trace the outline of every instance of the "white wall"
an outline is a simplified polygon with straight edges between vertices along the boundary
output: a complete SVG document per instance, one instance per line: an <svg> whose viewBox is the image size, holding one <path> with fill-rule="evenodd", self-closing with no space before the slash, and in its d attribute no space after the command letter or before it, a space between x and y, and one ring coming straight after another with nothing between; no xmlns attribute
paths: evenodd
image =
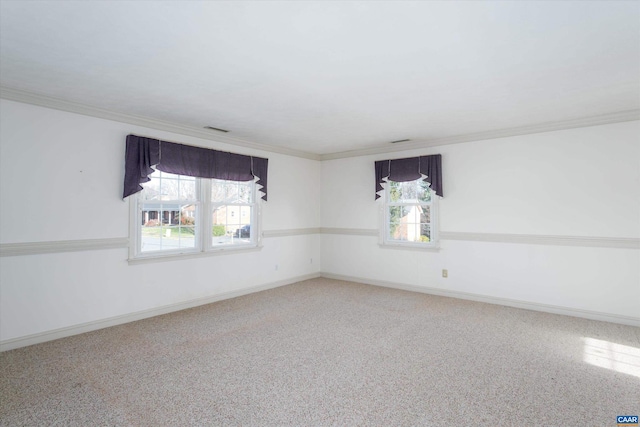
<svg viewBox="0 0 640 427"><path fill-rule="evenodd" d="M269 158L269 201L262 206L264 231L316 228L378 229L379 202L374 202L374 160L442 152L445 196L440 205L441 231L452 232L627 238L640 238L640 129L638 121L409 151L320 162L254 150L0 99L0 244L96 239L128 238L129 203L121 200L126 134L131 133ZM262 251L129 266L127 248L0 257L0 342L17 341L69 327L70 333L103 320L134 315L228 293L249 291L256 286L277 284L320 273L429 289L458 292L620 316L640 318L640 250L630 249L443 240L439 252L380 249L377 237L333 234L309 234L264 238ZM449 269L449 279L440 278L441 268Z"/></svg>
<svg viewBox="0 0 640 427"><path fill-rule="evenodd" d="M443 146L434 148L326 161L322 163L322 227L378 230L380 201L374 202L374 160L440 153L443 157L444 197L440 204L441 232L489 233L495 237L514 235L632 238L640 238L640 124L637 121ZM443 240L439 252L410 251L380 248L376 236L323 235L322 249L323 272L348 277L457 292L581 310L640 319L640 251L633 249ZM444 268L449 269L449 278L443 279L440 272Z"/></svg>
<svg viewBox="0 0 640 427"><path fill-rule="evenodd" d="M0 105L0 243L48 242L91 239L128 238L129 201L122 201L125 137L130 133L269 158L269 201L263 204L263 231L320 227L319 190L320 162L249 149L10 101L2 99ZM262 251L129 266L127 248L5 257L0 257L0 340L4 341L101 320L269 284L280 283L320 272L320 235L264 238Z"/></svg>

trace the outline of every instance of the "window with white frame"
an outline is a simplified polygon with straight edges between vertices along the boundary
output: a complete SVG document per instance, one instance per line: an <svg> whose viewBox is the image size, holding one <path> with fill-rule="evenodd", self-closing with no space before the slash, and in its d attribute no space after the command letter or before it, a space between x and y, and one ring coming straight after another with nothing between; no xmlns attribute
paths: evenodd
<svg viewBox="0 0 640 427"><path fill-rule="evenodd" d="M252 226L256 222L255 195L255 185L254 181L246 182L227 181L212 179L211 185L212 246L251 244L255 241L255 233Z"/></svg>
<svg viewBox="0 0 640 427"><path fill-rule="evenodd" d="M205 179L167 173L155 170L150 176L151 180L143 185L144 189L132 200L132 246L133 258L147 258L157 256L187 254L227 248L241 249L258 246L258 212L255 181L241 182L212 179Z"/></svg>
<svg viewBox="0 0 640 427"><path fill-rule="evenodd" d="M437 197L432 191L427 182L420 178L414 181L398 182L387 180L385 186L385 193L381 232L381 243L389 245L424 247L435 247L437 243Z"/></svg>

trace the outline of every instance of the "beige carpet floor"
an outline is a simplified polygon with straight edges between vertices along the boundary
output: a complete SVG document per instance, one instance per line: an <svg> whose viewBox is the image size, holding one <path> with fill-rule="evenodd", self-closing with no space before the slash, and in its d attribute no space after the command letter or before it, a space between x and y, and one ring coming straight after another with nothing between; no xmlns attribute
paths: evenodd
<svg viewBox="0 0 640 427"><path fill-rule="evenodd" d="M267 291L0 354L0 426L14 426L410 426L616 426L616 415L640 414L640 328L325 279L314 279Z"/></svg>

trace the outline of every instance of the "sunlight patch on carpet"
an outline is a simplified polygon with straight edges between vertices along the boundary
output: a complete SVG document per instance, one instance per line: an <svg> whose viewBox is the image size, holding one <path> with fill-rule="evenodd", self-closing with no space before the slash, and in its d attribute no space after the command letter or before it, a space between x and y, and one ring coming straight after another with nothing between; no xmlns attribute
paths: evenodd
<svg viewBox="0 0 640 427"><path fill-rule="evenodd" d="M583 337L584 346L583 361L589 364L622 373L635 376L640 378L640 349L629 346L592 338Z"/></svg>

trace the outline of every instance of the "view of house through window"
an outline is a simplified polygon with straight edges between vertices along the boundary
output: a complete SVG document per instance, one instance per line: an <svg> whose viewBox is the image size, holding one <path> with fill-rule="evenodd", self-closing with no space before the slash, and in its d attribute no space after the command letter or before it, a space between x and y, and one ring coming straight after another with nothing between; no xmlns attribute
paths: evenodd
<svg viewBox="0 0 640 427"><path fill-rule="evenodd" d="M242 182L198 178L154 171L149 182L142 184L144 188L137 197L136 254L147 255L159 252L195 252L232 245L256 245L256 228L255 185L254 181Z"/></svg>
<svg viewBox="0 0 640 427"><path fill-rule="evenodd" d="M212 245L219 245L245 243L250 243L252 234L251 225L253 221L254 189L254 182L241 182L217 180L212 180L211 187L212 227Z"/></svg>
<svg viewBox="0 0 640 427"><path fill-rule="evenodd" d="M432 246L435 242L435 221L434 198L428 183L420 179L414 181L404 182L387 181L386 187L384 243L399 243L422 244L426 246Z"/></svg>
<svg viewBox="0 0 640 427"><path fill-rule="evenodd" d="M152 180L143 185L144 189L140 196L140 208L139 212L141 229L140 236L140 252L189 248L196 248L197 225L196 223L199 216L198 184L196 178L192 177L176 175L156 171L150 176Z"/></svg>

